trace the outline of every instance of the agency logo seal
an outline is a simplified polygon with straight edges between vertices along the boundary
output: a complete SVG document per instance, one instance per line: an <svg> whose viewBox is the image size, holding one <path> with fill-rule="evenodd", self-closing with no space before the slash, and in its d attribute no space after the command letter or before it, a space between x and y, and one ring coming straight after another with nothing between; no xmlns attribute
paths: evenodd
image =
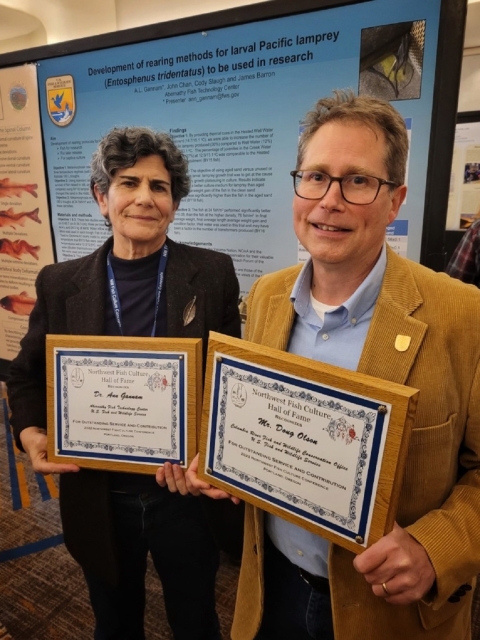
<svg viewBox="0 0 480 640"><path fill-rule="evenodd" d="M9 98L11 106L18 111L22 110L27 106L28 96L26 88L22 85L17 84L11 87L9 91Z"/></svg>
<svg viewBox="0 0 480 640"><path fill-rule="evenodd" d="M47 110L50 118L55 125L62 127L69 125L73 120L76 110L75 90L73 76L69 75L65 75L46 78L46 90Z"/></svg>
<svg viewBox="0 0 480 640"><path fill-rule="evenodd" d="M240 382L233 385L231 392L231 399L233 403L236 407L240 408L244 406L247 400L247 392L245 386Z"/></svg>
<svg viewBox="0 0 480 640"><path fill-rule="evenodd" d="M82 369L78 367L75 367L72 372L71 375L71 381L72 385L76 388L79 388L83 386L84 382L84 375Z"/></svg>

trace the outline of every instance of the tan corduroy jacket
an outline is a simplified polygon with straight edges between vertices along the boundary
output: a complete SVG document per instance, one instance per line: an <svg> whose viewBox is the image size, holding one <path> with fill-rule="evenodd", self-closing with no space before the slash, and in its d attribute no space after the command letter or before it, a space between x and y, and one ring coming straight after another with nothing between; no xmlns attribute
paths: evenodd
<svg viewBox="0 0 480 640"><path fill-rule="evenodd" d="M353 567L353 554L335 545L330 546L329 568L335 635L336 640L465 640L470 638L471 591L460 597L458 602L448 602L449 597L462 585L473 584L480 567L480 290L399 257L388 249L386 271L357 371L420 389L419 400L396 521L426 548L436 573L436 583L430 601L396 607L373 595L371 588ZM245 339L282 350L286 349L295 315L290 295L301 266L296 266L263 277L255 283L250 294ZM247 505L243 556L232 635L232 640L253 640L260 625L263 605L263 511ZM411 336L410 347L402 353L394 349L397 334Z"/></svg>

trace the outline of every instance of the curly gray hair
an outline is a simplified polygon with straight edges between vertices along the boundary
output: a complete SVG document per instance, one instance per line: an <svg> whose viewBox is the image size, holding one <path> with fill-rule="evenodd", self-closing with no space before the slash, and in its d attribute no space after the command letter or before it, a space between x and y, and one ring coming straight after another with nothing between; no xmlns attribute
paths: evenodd
<svg viewBox="0 0 480 640"><path fill-rule="evenodd" d="M178 148L171 137L166 133L155 131L147 127L128 127L120 128L114 127L101 140L91 159L90 190L96 202L95 184L100 193L106 194L117 169L133 167L140 158L155 155L163 159L166 168L170 175L172 196L174 203L178 205L181 199L189 194L190 186L190 178L188 174L188 160Z"/></svg>

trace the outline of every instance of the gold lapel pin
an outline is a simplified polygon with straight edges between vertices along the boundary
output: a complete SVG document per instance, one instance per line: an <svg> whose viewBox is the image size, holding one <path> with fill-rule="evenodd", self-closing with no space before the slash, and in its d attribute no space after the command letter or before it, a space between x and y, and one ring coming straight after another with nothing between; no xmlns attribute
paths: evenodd
<svg viewBox="0 0 480 640"><path fill-rule="evenodd" d="M184 326L186 326L192 322L195 317L196 311L196 296L194 296L194 298L189 302L187 304L184 310L183 315Z"/></svg>
<svg viewBox="0 0 480 640"><path fill-rule="evenodd" d="M402 352L406 351L409 347L411 342L411 337L409 336L397 334L395 341L395 347L397 351Z"/></svg>

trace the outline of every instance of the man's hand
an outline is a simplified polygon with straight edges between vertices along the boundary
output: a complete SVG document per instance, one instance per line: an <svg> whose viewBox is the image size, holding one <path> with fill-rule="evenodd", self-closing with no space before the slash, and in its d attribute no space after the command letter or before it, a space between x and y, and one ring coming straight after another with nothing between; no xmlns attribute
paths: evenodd
<svg viewBox="0 0 480 640"><path fill-rule="evenodd" d="M193 495L200 495L200 491L195 492L188 487L183 468L177 464L173 464L169 462L165 462L164 466L157 469L156 476L156 480L159 485L163 487L167 486L170 492L178 492L182 495L187 495L190 493Z"/></svg>
<svg viewBox="0 0 480 640"><path fill-rule="evenodd" d="M186 481L189 491L195 495L201 493L213 499L230 499L235 504L239 504L240 500L236 497L233 496L228 493L214 487L198 478L198 472L199 454L197 454L191 463L186 473Z"/></svg>
<svg viewBox="0 0 480 640"><path fill-rule="evenodd" d="M418 601L428 593L435 581L436 576L432 565L424 548L405 530L395 523L393 530L355 558L354 563L355 569L364 575L367 582L372 585L372 590L375 595L384 598L388 603L403 605Z"/></svg>
<svg viewBox="0 0 480 640"><path fill-rule="evenodd" d="M36 472L44 474L74 472L78 472L81 468L74 464L69 464L49 463L47 457L47 438L45 430L34 426L23 429L20 434L20 439L25 452L29 455L33 469Z"/></svg>

